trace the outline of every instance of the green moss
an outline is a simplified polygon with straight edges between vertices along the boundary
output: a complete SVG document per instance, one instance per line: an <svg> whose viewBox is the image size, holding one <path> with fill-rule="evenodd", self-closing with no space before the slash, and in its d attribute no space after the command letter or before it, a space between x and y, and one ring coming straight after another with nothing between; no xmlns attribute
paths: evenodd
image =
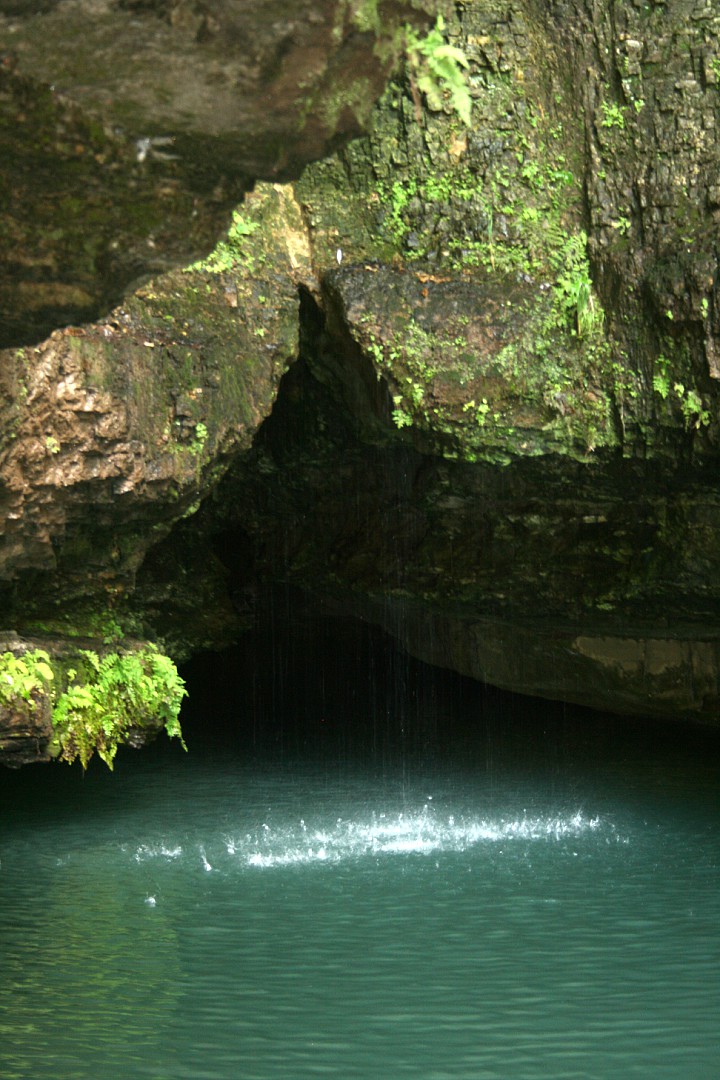
<svg viewBox="0 0 720 1080"><path fill-rule="evenodd" d="M233 215L231 224L225 239L221 240L209 256L192 264L186 269L186 273L199 272L206 272L217 274L230 271L247 264L251 256L248 249L247 239L260 229L260 222L248 219L240 210L236 210Z"/></svg>
<svg viewBox="0 0 720 1080"><path fill-rule="evenodd" d="M361 0L352 14L352 20L361 32L372 32L378 35L382 29L381 15L379 9L381 0Z"/></svg>
<svg viewBox="0 0 720 1080"><path fill-rule="evenodd" d="M54 615L49 613L53 611L47 597L41 597L40 601L45 616L41 619L32 618L32 613L27 613L26 618L20 621L21 631L23 635L99 640L105 645L118 645L130 637L143 637L144 628L136 614L119 600L111 607L101 607L96 601L92 604L86 603L70 604L65 600ZM130 539L126 542L132 551L134 541Z"/></svg>
<svg viewBox="0 0 720 1080"><path fill-rule="evenodd" d="M501 273L517 273L550 278L566 258L568 247L579 242L580 229L573 226L581 196L580 173L566 149L567 135L560 124L539 119L529 102L526 115L537 122L519 133L515 151L482 172L464 155L465 136L442 120L447 146L444 154L440 145L434 150L434 161L426 157L417 172L387 184L380 180L375 189L384 212L380 226L399 246L405 241L404 257L412 261L442 260L443 266L461 272L477 267ZM432 129L427 140L435 144L440 131ZM414 245L408 246L407 239L412 233ZM453 144L459 148L456 153L449 153Z"/></svg>

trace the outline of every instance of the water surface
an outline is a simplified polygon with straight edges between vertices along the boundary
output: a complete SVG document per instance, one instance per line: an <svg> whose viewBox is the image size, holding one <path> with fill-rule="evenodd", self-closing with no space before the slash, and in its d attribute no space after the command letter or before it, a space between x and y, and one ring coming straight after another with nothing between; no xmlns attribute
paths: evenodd
<svg viewBox="0 0 720 1080"><path fill-rule="evenodd" d="M101 765L87 771L43 767L0 777L0 1076L5 1080L301 1080L318 1077L394 1080L628 1077L712 1079L720 1076L720 844L716 741L699 733L684 744L657 730L584 714L576 719L515 698L510 716L499 698L492 706L492 721L474 716L443 741L427 736L442 725L442 696L435 695L432 718L420 722L421 704L404 730L343 728L339 711L323 707L301 739L296 722L266 741L244 737L231 747L216 731L191 734L189 755L166 744L140 754L120 755L114 776Z"/></svg>

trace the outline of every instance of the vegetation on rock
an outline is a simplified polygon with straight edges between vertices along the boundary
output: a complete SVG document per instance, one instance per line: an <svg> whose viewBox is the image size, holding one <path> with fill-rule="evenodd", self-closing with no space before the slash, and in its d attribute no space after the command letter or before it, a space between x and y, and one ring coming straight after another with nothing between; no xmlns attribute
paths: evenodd
<svg viewBox="0 0 720 1080"><path fill-rule="evenodd" d="M178 716L185 691L184 683L171 659L151 644L140 650L123 653L109 653L102 657L90 650L80 650L81 671L71 668L66 672L67 687L58 697L53 710L53 721L60 758L68 763L79 759L84 769L95 751L111 769L119 745L132 740L133 729L162 726L170 737L178 738L184 747Z"/></svg>
<svg viewBox="0 0 720 1080"><path fill-rule="evenodd" d="M95 752L112 769L118 746L133 741L135 732L163 728L171 738L178 738L184 747L178 713L186 690L173 661L149 643L141 649L107 653L101 657L93 650L79 650L77 668L66 668L41 648L17 655L9 650L0 656L0 704L9 710L22 708L34 711L43 697L52 700L52 724L55 735L51 753L67 763L79 759L84 769Z"/></svg>
<svg viewBox="0 0 720 1080"><path fill-rule="evenodd" d="M259 222L248 220L242 212L236 209L233 214L232 221L226 238L220 241L208 256L191 264L185 271L189 273L199 271L203 271L211 273L220 273L233 270L241 263L243 240L253 235L260 227Z"/></svg>
<svg viewBox="0 0 720 1080"><path fill-rule="evenodd" d="M35 700L39 695L47 692L49 683L55 678L48 653L40 649L34 649L20 655L7 651L0 656L0 704L10 709L20 701L28 704L32 710L35 705Z"/></svg>
<svg viewBox="0 0 720 1080"><path fill-rule="evenodd" d="M174 656L218 645L251 621L257 583L281 580L382 611L398 595L398 635L411 642L409 608L448 620L460 669L485 676L457 614L589 628L566 648L604 683L615 649L588 642L599 626L614 642L626 623L654 626L659 644L638 645L633 701L671 692L676 667L695 676L701 654L666 643L668 611L688 625L688 640L718 623L717 469L720 369L717 228L720 215L717 39L720 15L688 2L614 5L573 0L469 0L448 8L429 35L396 24L391 47L407 61L376 110L370 135L306 169L294 184L258 183L215 252L188 269L147 284L101 327L82 327L7 362L2 448L8 482L7 619L27 634L52 606L92 633L103 628L78 616L102 588L116 611L137 615L138 634L170 641ZM71 681L65 702L66 752L83 758L90 746L70 726L84 717L101 730L94 698ZM347 0L339 26L380 37L382 5L376 0ZM357 101L343 91L323 101L328 114L353 116ZM113 684L114 669L87 656L83 676ZM48 575L53 600L36 596L26 568ZM543 686L549 653L543 644L530 685ZM718 671L714 644L706 644L708 676ZM102 753L112 757L111 734L102 729Z"/></svg>
<svg viewBox="0 0 720 1080"><path fill-rule="evenodd" d="M424 94L429 107L434 110L442 110L447 98L465 125L471 127L471 99L464 70L469 69L469 63L464 51L455 45L450 44L445 37L445 21L440 14L434 28L422 39L409 27L406 31L406 52L411 86L419 120L423 113L418 91Z"/></svg>

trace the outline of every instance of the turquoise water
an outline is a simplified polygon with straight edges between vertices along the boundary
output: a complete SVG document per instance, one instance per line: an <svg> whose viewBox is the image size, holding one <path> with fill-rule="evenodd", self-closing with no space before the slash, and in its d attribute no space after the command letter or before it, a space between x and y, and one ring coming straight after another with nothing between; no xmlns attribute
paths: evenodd
<svg viewBox="0 0 720 1080"><path fill-rule="evenodd" d="M374 715L372 740L342 728L338 711L317 721L335 728L329 742L313 728L276 728L274 739L229 738L221 727L189 735L189 755L167 744L119 759L114 776L101 767L82 772L42 767L0 777L0 1076L5 1080L297 1080L320 1077L395 1080L627 1077L708 1079L720 1077L720 817L716 740L699 732L680 748L671 732L583 715L574 719L528 702L494 700L491 719L467 715L479 702L445 703L437 692L430 723L417 703L398 729Z"/></svg>

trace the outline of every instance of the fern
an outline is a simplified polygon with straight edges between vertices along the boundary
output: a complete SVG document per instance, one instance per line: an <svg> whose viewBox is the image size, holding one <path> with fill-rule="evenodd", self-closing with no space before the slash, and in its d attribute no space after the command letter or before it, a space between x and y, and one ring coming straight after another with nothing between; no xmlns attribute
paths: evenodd
<svg viewBox="0 0 720 1080"><path fill-rule="evenodd" d="M443 17L439 15L435 26L425 38L420 39L411 28L406 28L406 52L409 68L410 81L417 112L421 112L418 93L424 94L431 109L442 110L448 97L452 108L466 125L471 127L471 110L472 104L465 71L470 67L464 51L448 43L444 36L445 24Z"/></svg>
<svg viewBox="0 0 720 1080"><path fill-rule="evenodd" d="M86 671L85 682L75 683L76 672L69 672L70 684L60 696L53 711L53 723L62 748L61 756L67 763L79 759L84 769L95 751L111 769L118 747L129 738L133 729L162 724L169 736L179 738L184 748L179 720L180 707L186 692L184 683L171 659L161 653L151 644L143 649L123 654L111 653L101 658L95 653L84 649L81 654Z"/></svg>
<svg viewBox="0 0 720 1080"><path fill-rule="evenodd" d="M20 700L27 703L31 709L35 709L36 699L39 694L47 691L48 685L54 678L49 656L44 650L35 649L18 656L8 651L0 656L0 704L10 708Z"/></svg>
<svg viewBox="0 0 720 1080"><path fill-rule="evenodd" d="M601 307L594 297L587 254L587 237L584 231L569 236L552 261L557 269L557 276L554 288L555 303L560 315L560 320L569 322L575 334L580 338L587 338L602 328L604 314Z"/></svg>

